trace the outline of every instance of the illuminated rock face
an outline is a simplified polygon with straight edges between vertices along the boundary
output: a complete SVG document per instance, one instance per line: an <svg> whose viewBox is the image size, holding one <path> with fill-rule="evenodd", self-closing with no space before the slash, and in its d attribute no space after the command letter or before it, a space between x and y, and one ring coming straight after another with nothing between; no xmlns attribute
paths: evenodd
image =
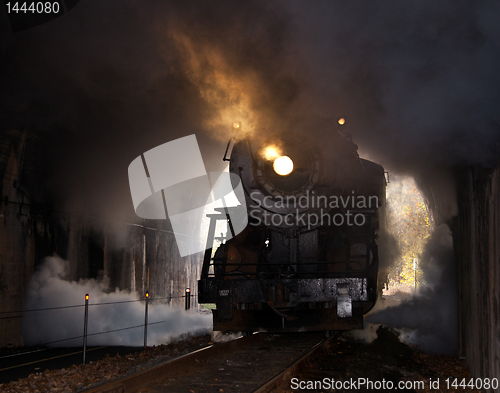
<svg viewBox="0 0 500 393"><path fill-rule="evenodd" d="M166 221L142 220L135 222L121 218L117 218L118 224L94 216L90 217L70 213L61 201L61 196L49 189L44 159L50 147L46 138L31 132L2 132L0 143L0 311L22 310L29 281L36 268L46 256L56 254L69 261L69 280L78 280L82 278L97 278L106 276L111 291L116 288L134 290L143 295L148 286L152 298L157 297L167 298L183 295L186 287L196 288L201 262L198 255L180 258L173 233ZM22 344L21 318L0 320L0 347ZM184 298L174 298L171 303L183 306ZM197 307L195 296L190 306Z"/></svg>

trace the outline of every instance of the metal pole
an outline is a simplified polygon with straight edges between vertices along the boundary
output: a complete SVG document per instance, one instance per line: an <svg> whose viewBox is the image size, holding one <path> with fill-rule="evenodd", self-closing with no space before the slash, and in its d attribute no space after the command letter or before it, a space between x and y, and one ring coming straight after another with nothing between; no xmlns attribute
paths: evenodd
<svg viewBox="0 0 500 393"><path fill-rule="evenodd" d="M85 305L84 324L83 345L83 365L87 364L86 363L87 340L87 336L88 318L88 308L89 296L87 293L85 296Z"/></svg>
<svg viewBox="0 0 500 393"><path fill-rule="evenodd" d="M186 288L185 305L185 310L189 310L190 308L190 288Z"/></svg>
<svg viewBox="0 0 500 393"><path fill-rule="evenodd" d="M148 348L147 347L147 334L148 316L148 307L149 293L147 290L145 296L146 296L145 307L145 315L144 334L144 349Z"/></svg>

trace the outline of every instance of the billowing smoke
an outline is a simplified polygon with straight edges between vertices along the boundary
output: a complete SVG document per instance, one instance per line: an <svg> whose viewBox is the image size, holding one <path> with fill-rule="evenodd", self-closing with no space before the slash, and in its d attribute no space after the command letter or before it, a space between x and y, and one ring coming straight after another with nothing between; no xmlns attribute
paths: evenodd
<svg viewBox="0 0 500 393"><path fill-rule="evenodd" d="M0 98L4 111L0 118L2 128L35 129L51 141L45 181L53 182L54 191L67 207L84 213L90 210L114 219L125 213L133 216L126 172L127 165L141 153L176 138L196 132L209 171L222 170L221 158L234 121L242 122L242 130L258 135L287 126L295 115L318 114L327 117L346 117L346 127L364 152L390 170L422 178L438 167L490 161L498 141L498 112L500 78L498 74L500 32L492 16L498 13L497 3L421 1L394 5L361 2L267 3L153 2L147 5L132 1L80 2L69 14L52 22L14 35L5 33L2 42L2 57L10 61L0 63L2 87Z"/></svg>
<svg viewBox="0 0 500 393"><path fill-rule="evenodd" d="M398 5L360 2L299 2L271 3L151 2L148 6L132 0L104 2L80 2L69 14L52 22L15 35L5 32L1 44L2 58L9 60L0 63L2 129L35 129L51 141L50 154L45 155L50 172L43 181L52 180L56 194L75 210L87 211L91 208L110 217L132 212L126 172L127 165L142 152L181 136L196 132L210 170L221 170L220 157L234 121L242 122L242 129L261 134L288 124L294 116L314 113L329 117L346 117L346 126L362 150L390 170L421 177L435 168L471 163L489 163L498 143L500 80L496 66L500 61L500 32L493 16L500 10L495 2L418 1Z"/></svg>
<svg viewBox="0 0 500 393"><path fill-rule="evenodd" d="M458 335L457 296L456 275L451 234L447 225L443 224L435 228L426 246L421 259L424 273L424 279L427 285L420 287L416 295L397 306L385 308L367 316L366 322L387 324L395 328L402 329L402 337L405 341L416 345L420 348L427 351L452 355L456 354L458 345Z"/></svg>
<svg viewBox="0 0 500 393"><path fill-rule="evenodd" d="M47 257L30 281L25 310L56 308L52 310L31 312L26 312L23 321L23 334L26 345L48 344L52 346L81 346L83 341L84 317L84 306L65 308L67 306L83 305L85 294L89 294L88 345L142 346L144 342L144 331L142 326L145 319L145 301L139 301L139 294L117 290L107 293L105 280L81 280L77 282L66 281L68 262L56 257ZM149 305L148 345L163 344L184 336L211 332L212 319L210 315L173 308L165 304L166 300L155 302L153 298ZM109 331L116 331L104 334L94 334ZM96 305L100 303L112 303L103 305ZM126 329L134 326L141 326L136 328ZM65 340L65 339L78 337L72 340Z"/></svg>
<svg viewBox="0 0 500 393"><path fill-rule="evenodd" d="M287 125L295 115L316 113L326 117L346 117L346 127L364 154L390 171L415 177L435 209L435 214L451 215L455 203L449 169L455 165L490 164L499 143L500 53L499 2L453 1L436 2L431 0L390 3L358 1L340 2L147 2L119 0L103 2L82 1L67 15L41 27L1 38L0 72L1 130L30 128L51 141L43 159L48 170L37 181L49 185L64 209L116 219L133 214L126 169L131 161L145 151L176 138L196 132L208 170L222 170L223 139L228 138L232 121L242 121L243 128L257 134ZM442 311L453 308L454 300L444 296L433 306L428 297L414 300L416 310L427 310L428 329L442 322ZM436 297L450 276L442 273L447 262L434 257L435 279L446 279L428 293ZM419 335L428 333L419 323ZM444 173L433 181L433 173Z"/></svg>
<svg viewBox="0 0 500 393"><path fill-rule="evenodd" d="M364 329L358 329L349 331L348 336L357 342L361 342L369 344L373 342L378 336L377 331L381 324L369 323L365 323Z"/></svg>
<svg viewBox="0 0 500 393"><path fill-rule="evenodd" d="M331 114L344 117L357 143L375 160L391 170L415 175L420 171L434 167L446 167L461 163L488 163L494 156L498 140L499 120L498 111L500 78L498 74L500 30L493 20L500 4L469 1L458 2L450 1L439 2L425 1L401 3L394 7L388 3L338 2L292 3L298 33L294 35L294 42L301 56L296 59L308 77L308 85L302 91L310 105L326 116Z"/></svg>
<svg viewBox="0 0 500 393"><path fill-rule="evenodd" d="M383 228L377 241L379 262L379 271L378 290L381 294L382 287L385 283L388 277L390 269L396 262L401 255L401 251L398 244L396 238L386 229L388 228Z"/></svg>

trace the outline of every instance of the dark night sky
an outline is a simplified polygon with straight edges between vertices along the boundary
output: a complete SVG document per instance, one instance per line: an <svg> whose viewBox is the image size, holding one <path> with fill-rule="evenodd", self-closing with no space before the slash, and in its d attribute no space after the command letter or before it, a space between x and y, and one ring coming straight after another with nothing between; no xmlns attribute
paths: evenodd
<svg viewBox="0 0 500 393"><path fill-rule="evenodd" d="M208 170L219 170L231 121L240 120L247 131L262 134L293 121L296 115L345 117L361 152L395 172L418 173L424 169L474 163L488 164L495 154L499 134L500 80L500 26L495 18L500 13L500 3L469 1L350 2L322 1L311 2L155 1L109 1L85 0L66 15L40 26L14 34L3 24L0 65L1 131L29 128L48 136L52 146L46 157L50 170L46 177L57 180L55 193L65 199L68 209L114 215L132 212L127 175L128 164L142 152L181 136L197 133Z"/></svg>

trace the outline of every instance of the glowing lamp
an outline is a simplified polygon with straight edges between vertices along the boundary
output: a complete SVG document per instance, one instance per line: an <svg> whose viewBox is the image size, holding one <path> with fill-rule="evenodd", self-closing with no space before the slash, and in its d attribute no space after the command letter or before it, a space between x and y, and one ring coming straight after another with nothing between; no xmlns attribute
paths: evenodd
<svg viewBox="0 0 500 393"><path fill-rule="evenodd" d="M239 129L240 127L240 123L236 122L235 121L232 125L233 128L235 129Z"/></svg>
<svg viewBox="0 0 500 393"><path fill-rule="evenodd" d="M344 118L340 118L338 121L339 126L340 125L344 125L345 124L345 120Z"/></svg>
<svg viewBox="0 0 500 393"><path fill-rule="evenodd" d="M89 300L89 296L87 293L85 296L85 300L89 301L87 300Z"/></svg>
<svg viewBox="0 0 500 393"><path fill-rule="evenodd" d="M189 293L190 292L190 288L186 288L186 293Z"/></svg>
<svg viewBox="0 0 500 393"><path fill-rule="evenodd" d="M145 297L148 298L149 298L149 294L148 290L145 294Z"/></svg>
<svg viewBox="0 0 500 393"><path fill-rule="evenodd" d="M274 160L273 167L274 170L278 175L285 176L289 174L293 171L293 161L287 156L280 156Z"/></svg>
<svg viewBox="0 0 500 393"><path fill-rule="evenodd" d="M280 155L277 148L274 146L269 146L265 148L263 152L263 155L266 160L272 160L278 158Z"/></svg>

